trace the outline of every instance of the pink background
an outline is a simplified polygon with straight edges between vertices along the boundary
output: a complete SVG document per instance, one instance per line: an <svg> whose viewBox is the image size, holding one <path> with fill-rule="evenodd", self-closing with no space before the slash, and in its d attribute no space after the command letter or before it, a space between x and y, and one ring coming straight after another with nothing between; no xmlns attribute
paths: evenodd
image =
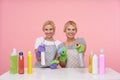
<svg viewBox="0 0 120 80"><path fill-rule="evenodd" d="M66 39L65 35L63 32L63 27L66 21L71 20L75 21L77 23L78 27L78 32L76 36L77 37L83 37L86 39L87 45L87 50L85 54L85 62L88 68L88 55L92 49L94 53L99 54L100 48L104 48L105 52L106 60L106 67L110 67L114 69L119 72L120 72L120 4L119 0L84 0L86 1L78 0L49 0L50 1L44 0L15 0L8 0L10 1L4 0L0 0L0 74L1 74L9 70L10 62L10 55L14 47L16 48L18 53L21 49L24 53L25 57L25 66L27 66L27 62L26 57L28 50L31 50L33 54L33 66L35 62L34 47L34 43L36 38L40 36L44 36L43 32L42 32L41 28L44 22L49 19L54 21L56 25L57 31L56 29L55 39L57 39L63 41Z"/></svg>

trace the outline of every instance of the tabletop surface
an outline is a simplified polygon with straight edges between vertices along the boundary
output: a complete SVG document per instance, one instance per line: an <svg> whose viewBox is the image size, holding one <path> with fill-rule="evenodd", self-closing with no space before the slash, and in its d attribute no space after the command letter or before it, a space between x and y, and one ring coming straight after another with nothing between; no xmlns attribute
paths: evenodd
<svg viewBox="0 0 120 80"><path fill-rule="evenodd" d="M33 68L33 73L31 74L27 74L27 69L25 69L25 73L23 74L10 74L9 71L1 75L0 76L0 80L120 80L120 73L117 72L110 68L106 68L106 73L104 75L96 74L92 74L88 73L88 69L86 68L62 68L58 69L42 68Z"/></svg>

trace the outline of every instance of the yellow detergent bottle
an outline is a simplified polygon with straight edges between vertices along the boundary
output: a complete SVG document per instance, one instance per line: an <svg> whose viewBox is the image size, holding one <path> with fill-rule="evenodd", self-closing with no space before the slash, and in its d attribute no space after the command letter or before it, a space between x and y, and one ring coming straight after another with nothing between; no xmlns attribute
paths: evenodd
<svg viewBox="0 0 120 80"><path fill-rule="evenodd" d="M92 63L93 53L92 50L89 56L89 73L92 73Z"/></svg>
<svg viewBox="0 0 120 80"><path fill-rule="evenodd" d="M32 74L32 56L31 51L28 51L28 57L27 55L28 59L28 71L27 69L28 74Z"/></svg>

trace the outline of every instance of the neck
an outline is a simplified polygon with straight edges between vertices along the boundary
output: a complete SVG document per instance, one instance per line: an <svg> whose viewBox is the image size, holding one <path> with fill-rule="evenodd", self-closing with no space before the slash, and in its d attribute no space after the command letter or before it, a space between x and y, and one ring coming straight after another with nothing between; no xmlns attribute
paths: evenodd
<svg viewBox="0 0 120 80"><path fill-rule="evenodd" d="M75 38L67 38L67 42L74 42L75 40Z"/></svg>
<svg viewBox="0 0 120 80"><path fill-rule="evenodd" d="M53 37L49 38L45 37L45 40L50 41L54 41Z"/></svg>
<svg viewBox="0 0 120 80"><path fill-rule="evenodd" d="M66 43L65 41L65 45L67 45L68 46L73 44L75 40L75 38L67 38Z"/></svg>

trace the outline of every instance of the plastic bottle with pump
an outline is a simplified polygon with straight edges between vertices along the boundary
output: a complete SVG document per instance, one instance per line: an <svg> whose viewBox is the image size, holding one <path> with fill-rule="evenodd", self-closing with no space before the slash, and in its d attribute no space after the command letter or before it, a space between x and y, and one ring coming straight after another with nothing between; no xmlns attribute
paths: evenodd
<svg viewBox="0 0 120 80"><path fill-rule="evenodd" d="M98 57L95 53L93 56L92 63L92 74L98 74Z"/></svg>
<svg viewBox="0 0 120 80"><path fill-rule="evenodd" d="M101 47L99 58L99 72L100 74L104 74L105 72L105 60L104 51Z"/></svg>
<svg viewBox="0 0 120 80"><path fill-rule="evenodd" d="M18 73L20 74L24 74L24 58L22 50L21 52L20 50L19 54L18 67Z"/></svg>
<svg viewBox="0 0 120 80"><path fill-rule="evenodd" d="M93 52L91 50L89 57L89 73L92 73L92 64Z"/></svg>
<svg viewBox="0 0 120 80"><path fill-rule="evenodd" d="M32 74L32 56L31 51L28 51L28 57L27 55L28 63L28 67L27 72L28 74Z"/></svg>
<svg viewBox="0 0 120 80"><path fill-rule="evenodd" d="M18 56L15 48L14 47L11 55L10 58L10 73L12 74L16 74L18 71Z"/></svg>

